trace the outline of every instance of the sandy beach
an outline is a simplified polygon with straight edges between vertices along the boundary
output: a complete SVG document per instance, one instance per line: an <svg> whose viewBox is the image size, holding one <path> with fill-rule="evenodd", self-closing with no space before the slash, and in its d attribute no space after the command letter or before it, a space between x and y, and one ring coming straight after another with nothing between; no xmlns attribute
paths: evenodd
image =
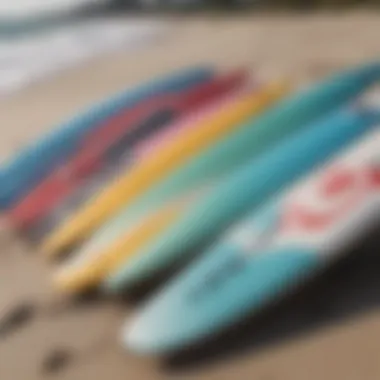
<svg viewBox="0 0 380 380"><path fill-rule="evenodd" d="M378 380L380 376L380 298L377 292L378 303L371 302L357 313L346 312L337 320L328 320L316 329L310 327L269 344L257 345L239 354L229 355L201 366L194 365L174 370L174 366L162 366L156 358L139 358L123 350L118 340L119 331L125 318L133 313L134 305L116 300L104 300L69 307L61 304L50 283L52 264L47 262L36 249L27 245L8 228L3 221L0 234L0 318L20 303L27 302L37 305L35 317L27 324L0 341L0 380L42 380L53 378L65 380L130 379L158 380L162 379L227 380L237 379L278 380ZM128 85L173 69L199 63L210 63L222 70L238 66L247 66L261 78L289 78L296 83L306 83L339 69L380 57L380 14L362 11L356 13L300 15L266 15L256 16L168 19L170 34L151 47L132 53L118 52L34 85L0 101L0 159L5 157L63 119L88 105ZM60 349L69 349L73 358L64 369L53 375L43 370L43 364L51 352ZM309 324L313 325L313 313L317 314L319 310L309 310ZM296 319L305 313L301 302L299 314L289 314ZM380 286L378 281L371 290L379 292ZM339 295L326 303L337 303ZM346 294L344 299L350 299L350 294Z"/></svg>

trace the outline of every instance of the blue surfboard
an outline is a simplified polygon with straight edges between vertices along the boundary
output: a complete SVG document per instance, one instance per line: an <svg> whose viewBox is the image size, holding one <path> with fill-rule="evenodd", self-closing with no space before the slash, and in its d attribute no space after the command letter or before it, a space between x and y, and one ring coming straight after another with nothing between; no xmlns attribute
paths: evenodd
<svg viewBox="0 0 380 380"><path fill-rule="evenodd" d="M178 91L191 87L212 78L214 71L208 67L197 67L181 71L146 83L135 88L130 88L80 113L72 119L58 126L49 134L27 147L3 164L0 170L0 209L8 208L17 202L45 176L74 151L81 138L88 132L119 112L135 105L145 99L164 93Z"/></svg>

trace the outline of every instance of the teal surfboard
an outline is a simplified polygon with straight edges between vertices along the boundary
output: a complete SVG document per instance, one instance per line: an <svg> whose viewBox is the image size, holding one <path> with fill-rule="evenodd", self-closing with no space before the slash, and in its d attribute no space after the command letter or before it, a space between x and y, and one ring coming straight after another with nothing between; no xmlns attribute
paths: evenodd
<svg viewBox="0 0 380 380"><path fill-rule="evenodd" d="M235 220L242 216L250 209L255 208L295 180L326 160L331 156L339 152L344 146L374 127L375 122L380 121L379 114L370 110L353 110L349 109L337 112L315 123L298 134L294 135L260 157L248 161L216 187L214 191L194 205L169 228L158 237L145 245L128 260L120 272L110 279L107 287L118 290L124 284L131 284L142 279L146 279L179 260L206 241L210 241L221 233Z"/></svg>
<svg viewBox="0 0 380 380"><path fill-rule="evenodd" d="M140 310L132 322L128 322L123 331L123 341L128 348L143 354L158 354L169 353L202 341L258 311L280 297L284 296L310 276L317 273L338 256L345 253L348 247L370 229L379 220L380 210L380 127L375 128L356 144L352 144L340 155L271 201L254 211L232 228L205 254L171 282Z"/></svg>
<svg viewBox="0 0 380 380"><path fill-rule="evenodd" d="M165 93L179 91L211 79L215 72L210 67L197 67L184 70L146 83L135 88L130 88L82 112L72 119L53 129L53 131L6 161L0 168L0 209L9 207L19 200L53 169L74 151L83 136L88 132L95 129L100 124L119 112L135 105L145 99Z"/></svg>

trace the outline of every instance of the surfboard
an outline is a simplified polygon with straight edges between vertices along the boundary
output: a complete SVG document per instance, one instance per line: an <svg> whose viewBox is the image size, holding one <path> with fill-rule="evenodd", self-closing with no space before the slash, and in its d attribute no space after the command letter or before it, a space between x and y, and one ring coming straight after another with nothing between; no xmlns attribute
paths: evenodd
<svg viewBox="0 0 380 380"><path fill-rule="evenodd" d="M165 176L188 161L195 155L206 149L224 136L229 135L234 129L237 124L246 120L265 109L284 93L284 85L278 83L255 91L241 100L223 110L213 118L182 134L174 141L164 147L119 178L97 196L92 199L77 213L47 238L42 246L44 251L48 254L53 254L60 251L77 242L84 239L114 215L120 207L130 204L140 195Z"/></svg>
<svg viewBox="0 0 380 380"><path fill-rule="evenodd" d="M122 112L102 125L93 133L86 137L77 152L64 164L59 167L22 201L8 213L9 220L14 227L23 230L27 229L38 230L38 235L45 234L54 229L55 223L46 223L44 219L49 219L49 213L54 210L55 205L60 210L65 209L64 213L57 211L61 215L68 215L70 209L74 210L96 190L96 186L86 186L89 178L93 182L102 183L93 177L103 176L104 171L119 171L124 156L128 156L126 162L133 162L133 150L145 139L154 141L156 135L170 126L170 122L182 116L195 111L206 103L242 86L248 76L247 72L240 70L221 76L182 92L167 95L145 101L130 110ZM53 220L58 222L59 218L53 216Z"/></svg>
<svg viewBox="0 0 380 380"><path fill-rule="evenodd" d="M68 121L53 129L53 131L19 152L4 163L0 169L0 208L4 209L9 207L21 199L62 161L75 151L76 146L87 132L94 129L104 121L121 111L134 106L146 99L167 92L176 91L195 85L211 78L214 74L213 69L206 67L197 67L184 70L158 79L152 80L135 88L130 88L87 109Z"/></svg>
<svg viewBox="0 0 380 380"><path fill-rule="evenodd" d="M308 123L314 120L335 106L343 104L371 83L369 78L375 79L377 74L369 68L365 69L340 74L295 95L286 100L261 117L237 128L234 132L207 150L176 170L173 174L150 189L133 204L123 210L112 220L102 228L80 249L73 254L73 261L69 260L67 264L72 269L84 264L103 254L128 232L134 225L165 202L201 185L211 179L218 179L251 157L257 157L266 149L270 149L276 142L306 127Z"/></svg>
<svg viewBox="0 0 380 380"><path fill-rule="evenodd" d="M176 218L168 217L165 211L151 224L151 215L131 234L127 233L108 250L93 261L77 269L59 272L55 282L62 291L75 292L93 286L124 264L123 277L127 282L149 277L189 254L201 245L212 240L234 221L250 209L258 206L264 201L332 155L373 127L373 123L380 120L379 116L370 111L350 111L341 111L318 122L301 132L292 136L265 153L262 157L249 160L220 183L209 193ZM138 236L136 244L134 236Z"/></svg>
<svg viewBox="0 0 380 380"><path fill-rule="evenodd" d="M369 231L374 222L378 222L380 213L380 128L378 127L357 143L353 144L340 155L271 201L250 214L227 232L211 249L168 284L145 304L134 319L125 325L122 335L125 346L134 351L145 354L167 354L192 344L199 343L244 318L255 313L302 284L309 278L323 270L330 263L345 253L349 247Z"/></svg>

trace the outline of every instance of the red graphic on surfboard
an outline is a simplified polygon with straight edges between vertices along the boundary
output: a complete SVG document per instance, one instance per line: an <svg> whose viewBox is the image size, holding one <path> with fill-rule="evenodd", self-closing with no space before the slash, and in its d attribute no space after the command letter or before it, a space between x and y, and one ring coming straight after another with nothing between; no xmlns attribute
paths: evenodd
<svg viewBox="0 0 380 380"><path fill-rule="evenodd" d="M322 232L344 218L348 213L362 202L371 194L375 192L380 192L380 158L377 162L371 163L364 168L359 166L355 167L335 167L328 171L317 185L311 187L312 190L305 200L300 199L295 195L291 202L286 202L285 209L281 225L283 230L297 230L306 232Z"/></svg>

